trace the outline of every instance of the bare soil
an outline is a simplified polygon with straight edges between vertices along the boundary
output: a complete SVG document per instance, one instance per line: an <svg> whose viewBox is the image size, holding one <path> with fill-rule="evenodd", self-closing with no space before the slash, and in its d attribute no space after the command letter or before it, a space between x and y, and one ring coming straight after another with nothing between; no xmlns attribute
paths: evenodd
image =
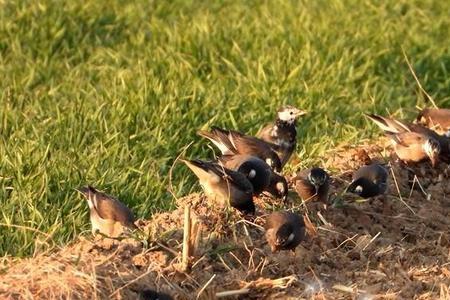
<svg viewBox="0 0 450 300"><path fill-rule="evenodd" d="M154 215L152 220L139 220L137 225L146 233L138 237L118 241L100 237L81 236L76 242L64 248L45 252L26 259L5 259L0 277L0 299L137 299L138 291L151 288L171 294L177 299L212 299L232 294L224 299L450 299L450 200L449 167L442 163L434 171L427 162L407 168L393 159L384 139L375 144L342 147L327 155L324 166L333 176L331 200L334 204L325 208L317 203L304 203L293 193L289 204L284 204L265 197L257 199L257 217L243 220L235 211L210 207L202 194L193 194L177 200L178 207L175 211ZM294 252L271 253L264 237L264 216L275 209L290 209L303 213L308 224L308 239ZM343 190L350 181L353 170L370 160L385 163L391 167L389 189L385 197L365 202L353 196L343 195ZM194 224L190 270L182 271L181 261L184 211L189 203L193 220ZM142 243L142 236L150 237L149 242Z"/></svg>

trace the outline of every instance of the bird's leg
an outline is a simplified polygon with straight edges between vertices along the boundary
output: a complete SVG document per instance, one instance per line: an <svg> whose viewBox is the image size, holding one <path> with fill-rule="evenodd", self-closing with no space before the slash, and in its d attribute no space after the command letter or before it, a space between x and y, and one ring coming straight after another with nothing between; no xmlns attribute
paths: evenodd
<svg viewBox="0 0 450 300"><path fill-rule="evenodd" d="M296 250L295 252L296 249L295 248L291 250L293 251L291 252L293 261L295 262L296 260Z"/></svg>
<svg viewBox="0 0 450 300"><path fill-rule="evenodd" d="M382 214L385 215L390 215L392 212L392 206L390 202L388 200L386 196L387 195L381 195L379 198L379 199L382 203Z"/></svg>

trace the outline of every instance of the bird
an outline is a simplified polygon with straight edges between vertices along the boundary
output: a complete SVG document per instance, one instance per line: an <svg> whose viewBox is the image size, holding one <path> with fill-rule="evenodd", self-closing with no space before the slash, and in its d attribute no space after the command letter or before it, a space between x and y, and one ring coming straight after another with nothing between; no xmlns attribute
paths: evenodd
<svg viewBox="0 0 450 300"><path fill-rule="evenodd" d="M89 185L78 189L77 190L84 195L88 203L90 210L90 217L92 228L92 232L94 235L97 231L109 237L114 238L118 237L127 230L131 230L138 229L134 223L135 221L132 211L125 205L117 199L104 193Z"/></svg>
<svg viewBox="0 0 450 300"><path fill-rule="evenodd" d="M447 134L450 133L450 109L438 108L423 108L419 113L416 119L416 122L423 124L429 128L438 129Z"/></svg>
<svg viewBox="0 0 450 300"><path fill-rule="evenodd" d="M330 176L326 171L321 168L315 167L316 168L307 169L299 172L297 176L292 179L292 181L295 185L295 189L301 198L305 201L314 200L318 200L326 204L328 201L328 197L330 186Z"/></svg>
<svg viewBox="0 0 450 300"><path fill-rule="evenodd" d="M352 177L352 181L348 187L347 186L346 192L354 193L361 197L366 199L378 196L383 194L387 191L388 172L386 168L380 164L373 164L361 166L358 170L354 172Z"/></svg>
<svg viewBox="0 0 450 300"><path fill-rule="evenodd" d="M226 205L228 204L244 214L255 214L255 206L253 200L253 186L244 174L228 169L216 162L203 161L198 159L190 160L181 160L187 165L198 178L201 185L205 193L210 201Z"/></svg>
<svg viewBox="0 0 450 300"><path fill-rule="evenodd" d="M271 213L267 218L265 225L265 237L273 253L282 250L291 250L295 252L295 248L305 239L305 224L302 217L295 213L287 211L279 211Z"/></svg>
<svg viewBox="0 0 450 300"><path fill-rule="evenodd" d="M282 167L280 159L277 153L272 149L279 147L276 145L268 143L258 138L244 134L240 132L232 130L226 130L213 126L210 131L197 131L198 135L208 139L221 151L223 155L234 154L244 154L256 156L263 160L273 169L278 172L280 172Z"/></svg>
<svg viewBox="0 0 450 300"><path fill-rule="evenodd" d="M274 122L270 124L268 124L260 130L256 136L265 141L278 146L275 149L280 158L283 167L289 160L296 147L296 140L297 136L296 123L298 117L307 114L307 112L290 105L287 105L280 108L277 112L277 116Z"/></svg>
<svg viewBox="0 0 450 300"><path fill-rule="evenodd" d="M274 171L271 172L270 180L269 184L264 191L265 192L276 198L282 199L285 203L287 201L289 189L288 188L288 183L285 177L279 174Z"/></svg>
<svg viewBox="0 0 450 300"><path fill-rule="evenodd" d="M251 155L241 155L224 155L218 158L218 162L228 169L239 172L245 175L252 185L253 189L255 195L259 195L262 191L266 189L270 182L272 170L268 164L259 158Z"/></svg>
<svg viewBox="0 0 450 300"><path fill-rule="evenodd" d="M428 159L430 160L433 167L435 167L441 157L446 161L448 156L445 152L449 150L449 141L446 141L446 138L425 127L418 124L410 124L390 118L383 117L373 114L366 114L366 116L378 125L392 141L395 152L400 160L406 163L416 163Z"/></svg>
<svg viewBox="0 0 450 300"><path fill-rule="evenodd" d="M132 290L138 294L138 300L171 300L173 299L170 295L163 293L155 291L156 290L148 289L140 290L140 291L132 289Z"/></svg>

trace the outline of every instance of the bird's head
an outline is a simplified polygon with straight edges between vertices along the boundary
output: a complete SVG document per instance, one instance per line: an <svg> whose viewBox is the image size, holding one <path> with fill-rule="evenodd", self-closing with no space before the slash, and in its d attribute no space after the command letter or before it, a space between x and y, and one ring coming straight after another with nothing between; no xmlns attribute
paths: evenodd
<svg viewBox="0 0 450 300"><path fill-rule="evenodd" d="M308 180L315 188L317 193L320 187L324 185L329 179L329 176L326 171L320 168L312 168L308 175Z"/></svg>
<svg viewBox="0 0 450 300"><path fill-rule="evenodd" d="M280 108L277 113L277 116L279 120L292 124L296 121L298 117L306 114L307 112L303 110L301 110L293 106L287 105Z"/></svg>
<svg viewBox="0 0 450 300"><path fill-rule="evenodd" d="M280 172L282 168L282 165L279 156L273 151L271 151L269 155L265 160L265 161L270 167L273 170Z"/></svg>
<svg viewBox="0 0 450 300"><path fill-rule="evenodd" d="M274 182L273 183L275 187L275 195L276 197L281 199L285 202L287 201L289 189L287 180L283 176L276 174L277 175L272 175L276 178Z"/></svg>
<svg viewBox="0 0 450 300"><path fill-rule="evenodd" d="M431 161L433 167L435 167L437 164L439 160L439 156L441 151L441 148L439 142L434 139L429 139L424 143L423 148L426 154L427 154Z"/></svg>

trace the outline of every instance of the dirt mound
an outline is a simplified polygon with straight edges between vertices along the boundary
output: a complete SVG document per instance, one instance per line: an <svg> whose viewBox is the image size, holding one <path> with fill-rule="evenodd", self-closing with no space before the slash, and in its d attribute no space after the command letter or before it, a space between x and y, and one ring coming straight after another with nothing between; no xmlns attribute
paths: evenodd
<svg viewBox="0 0 450 300"><path fill-rule="evenodd" d="M178 299L212 299L225 296L246 299L293 299L303 298L326 299L449 299L450 271L450 199L449 168L443 164L433 171L427 162L409 169L389 158L384 139L376 145L343 148L328 155L326 166L333 176L332 205L326 209L320 209L313 203L303 203L294 195L289 207L304 214L308 225L308 239L294 253L284 252L272 254L264 238L264 216L274 210L287 206L267 198L257 199L257 217L251 220L243 220L233 210L225 211L209 207L201 194L193 194L178 200L178 209L172 212L155 215L151 221L141 220L137 224L146 234L120 241L79 237L78 241L63 249L31 258L7 262L0 280L0 297L8 299L137 299L137 292L147 288L152 288L173 295ZM371 160L387 163L391 172L388 194L380 200L364 201L341 194L350 180L353 169ZM189 204L193 221L195 225L190 272L181 271L184 207Z"/></svg>

